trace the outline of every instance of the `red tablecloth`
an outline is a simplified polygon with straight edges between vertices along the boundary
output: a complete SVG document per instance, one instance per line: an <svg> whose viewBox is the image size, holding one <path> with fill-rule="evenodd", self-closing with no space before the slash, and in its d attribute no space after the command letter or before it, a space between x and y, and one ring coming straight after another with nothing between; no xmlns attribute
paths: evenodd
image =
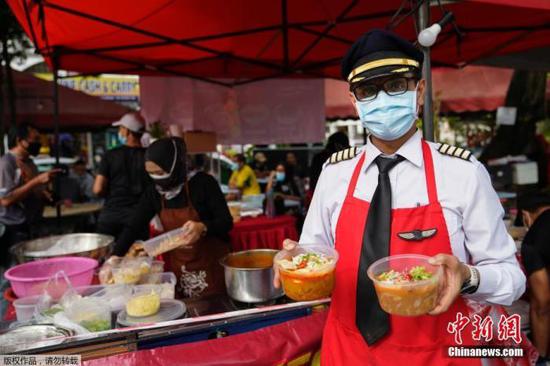
<svg viewBox="0 0 550 366"><path fill-rule="evenodd" d="M233 251L237 251L262 248L281 249L283 240L287 238L297 240L298 236L296 228L296 219L292 216L285 215L273 218L269 218L265 216L261 216L254 218L244 218L239 222L234 224L233 230L230 233L232 247Z"/></svg>

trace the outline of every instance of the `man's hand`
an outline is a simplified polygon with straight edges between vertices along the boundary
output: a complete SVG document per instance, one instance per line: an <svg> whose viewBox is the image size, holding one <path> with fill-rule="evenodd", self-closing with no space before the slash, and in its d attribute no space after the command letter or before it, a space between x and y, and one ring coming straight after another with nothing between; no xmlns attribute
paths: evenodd
<svg viewBox="0 0 550 366"><path fill-rule="evenodd" d="M278 266L274 263L273 265L274 273L274 277L273 284L275 288L279 288L281 286ZM283 249L287 251L290 251L294 249L298 244L298 243L294 241L289 239L285 239L283 243Z"/></svg>
<svg viewBox="0 0 550 366"><path fill-rule="evenodd" d="M183 246L190 245L198 241L203 234L206 230L206 226L202 222L192 221L191 220L186 222L183 226L184 231L183 236Z"/></svg>
<svg viewBox="0 0 550 366"><path fill-rule="evenodd" d="M438 302L433 310L428 314L433 315L438 315L447 311L460 293L461 288L464 282L470 278L470 271L466 265L459 261L457 257L446 254L439 254L429 259L429 262L433 265L441 265L443 272L439 288L439 295Z"/></svg>
<svg viewBox="0 0 550 366"><path fill-rule="evenodd" d="M52 169L52 170L40 174L33 178L33 181L38 185L48 184L56 174L60 173L63 169Z"/></svg>

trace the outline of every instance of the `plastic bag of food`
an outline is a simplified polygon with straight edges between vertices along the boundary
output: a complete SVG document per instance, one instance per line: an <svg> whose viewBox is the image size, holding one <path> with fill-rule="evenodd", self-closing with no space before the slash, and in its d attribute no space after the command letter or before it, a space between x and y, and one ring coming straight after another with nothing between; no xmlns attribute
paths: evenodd
<svg viewBox="0 0 550 366"><path fill-rule="evenodd" d="M75 322L69 319L66 314L62 311L61 311L54 314L52 320L53 324L60 327L65 329L72 330L76 335L89 334L90 332L89 330Z"/></svg>
<svg viewBox="0 0 550 366"><path fill-rule="evenodd" d="M152 258L148 257L137 257L135 258L123 258L119 265L111 268L112 272L115 285L116 284L137 284L140 280L142 276L146 276L151 272L151 268Z"/></svg>
<svg viewBox="0 0 550 366"><path fill-rule="evenodd" d="M109 305L96 298L89 297L73 302L70 307L64 309L64 313L69 320L84 328L90 332L97 332L111 329L111 310Z"/></svg>
<svg viewBox="0 0 550 366"><path fill-rule="evenodd" d="M100 270L98 275L100 283L103 284L113 284L114 282L113 276L112 273L112 268L115 266L119 265L122 260L122 258L117 256L111 256L102 266Z"/></svg>
<svg viewBox="0 0 550 366"><path fill-rule="evenodd" d="M75 296L79 296L74 289L69 279L63 270L54 274L48 281L36 304L33 317L35 320L42 321L50 319L54 314L62 309L62 306L55 307L54 305L62 300L69 303Z"/></svg>

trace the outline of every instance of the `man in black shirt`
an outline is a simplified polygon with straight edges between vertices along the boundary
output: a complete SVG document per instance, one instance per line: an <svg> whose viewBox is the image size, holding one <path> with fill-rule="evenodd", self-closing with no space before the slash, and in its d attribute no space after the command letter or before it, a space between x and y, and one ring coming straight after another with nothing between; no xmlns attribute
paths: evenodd
<svg viewBox="0 0 550 366"><path fill-rule="evenodd" d="M112 125L119 127L119 138L124 145L107 152L101 162L94 184L93 191L95 195L105 196L105 204L98 220L97 232L118 237L131 218L142 194L150 182L144 167L144 160L145 150L142 146L140 140L143 133L144 125L143 118L137 113L128 113ZM140 231L138 239L146 239L148 231L146 224Z"/></svg>
<svg viewBox="0 0 550 366"><path fill-rule="evenodd" d="M529 229L524 239L521 250L523 261L528 278L530 305L530 320L534 343L541 357L547 359L550 355L550 195L545 193L530 193L518 198L518 208L522 210L524 223Z"/></svg>

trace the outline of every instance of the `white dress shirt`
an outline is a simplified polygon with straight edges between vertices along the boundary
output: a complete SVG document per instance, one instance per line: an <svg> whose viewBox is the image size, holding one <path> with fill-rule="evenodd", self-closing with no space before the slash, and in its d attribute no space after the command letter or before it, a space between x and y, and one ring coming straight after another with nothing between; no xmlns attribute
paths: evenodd
<svg viewBox="0 0 550 366"><path fill-rule="evenodd" d="M525 290L525 277L515 256L516 248L514 241L508 234L503 221L504 211L484 166L473 157L468 161L443 154L437 151L438 144L429 143L433 159L438 198L441 205L448 230L453 254L462 262L474 265L480 272L480 284L476 293L464 296L477 301L508 305L520 297ZM378 169L373 160L382 153L369 141L355 158L325 166L320 177L308 212L300 239L301 245L314 244L322 244L334 246L335 232L340 211L345 198L352 173L362 153L366 150L366 155L353 196L370 202L378 182ZM392 208L408 208L428 204L428 199L421 143L421 134L417 131L396 153L406 159L391 170L389 176L392 188Z"/></svg>

